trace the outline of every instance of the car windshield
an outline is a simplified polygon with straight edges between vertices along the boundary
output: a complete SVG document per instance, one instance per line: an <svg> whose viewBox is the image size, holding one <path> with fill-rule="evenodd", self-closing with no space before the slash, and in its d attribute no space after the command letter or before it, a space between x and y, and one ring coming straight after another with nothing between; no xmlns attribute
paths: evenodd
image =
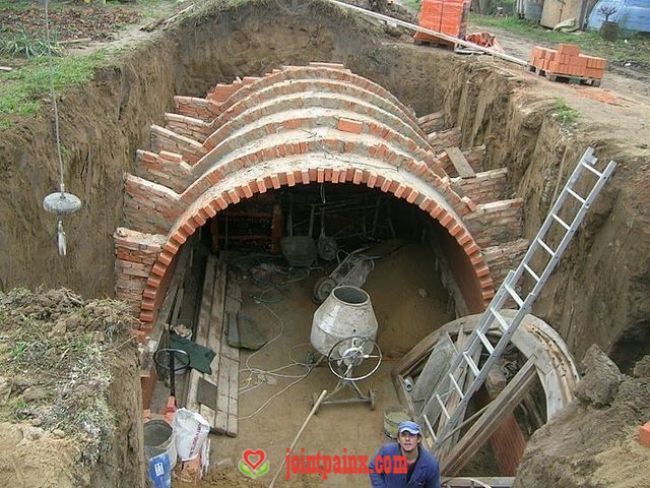
<svg viewBox="0 0 650 488"><path fill-rule="evenodd" d="M650 9L650 0L627 0L626 5L632 7L644 7Z"/></svg>

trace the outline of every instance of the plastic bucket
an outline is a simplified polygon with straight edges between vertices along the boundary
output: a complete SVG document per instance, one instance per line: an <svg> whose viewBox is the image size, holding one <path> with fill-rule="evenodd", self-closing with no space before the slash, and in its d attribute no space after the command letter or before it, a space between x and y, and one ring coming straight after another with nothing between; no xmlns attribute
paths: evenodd
<svg viewBox="0 0 650 488"><path fill-rule="evenodd" d="M166 422L162 420L152 420L144 424L144 453L147 460L151 459L162 454L167 454L170 465L170 469L173 469L176 464L177 458L177 453L173 428Z"/></svg>

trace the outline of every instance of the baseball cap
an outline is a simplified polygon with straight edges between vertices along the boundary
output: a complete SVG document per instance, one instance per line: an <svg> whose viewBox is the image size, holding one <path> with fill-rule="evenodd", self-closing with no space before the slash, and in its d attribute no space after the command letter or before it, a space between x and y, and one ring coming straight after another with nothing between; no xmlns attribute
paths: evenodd
<svg viewBox="0 0 650 488"><path fill-rule="evenodd" d="M413 435L421 435L421 431L420 426L416 423L412 421L403 421L398 424L398 435L405 431L409 432Z"/></svg>

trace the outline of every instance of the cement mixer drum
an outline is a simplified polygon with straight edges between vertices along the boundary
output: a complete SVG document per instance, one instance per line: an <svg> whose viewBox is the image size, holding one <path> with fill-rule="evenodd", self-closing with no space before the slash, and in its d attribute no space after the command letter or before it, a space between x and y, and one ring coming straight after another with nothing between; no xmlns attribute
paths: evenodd
<svg viewBox="0 0 650 488"><path fill-rule="evenodd" d="M376 339L378 325L370 299L369 295L360 288L346 285L335 288L329 296L316 311L313 318L311 333L311 343L315 349L325 356L328 356L333 346L342 340L353 336L370 339L369 344Z"/></svg>

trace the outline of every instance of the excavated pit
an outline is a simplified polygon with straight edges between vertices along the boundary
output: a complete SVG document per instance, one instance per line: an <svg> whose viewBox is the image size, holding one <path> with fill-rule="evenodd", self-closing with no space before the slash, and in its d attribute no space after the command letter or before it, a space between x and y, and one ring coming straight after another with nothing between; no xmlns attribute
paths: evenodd
<svg viewBox="0 0 650 488"><path fill-rule="evenodd" d="M0 286L4 291L17 286L67 286L88 297L113 296L116 283L113 232L124 224L124 174L136 172L135 150L149 147L151 123L164 126L164 113L174 111L174 96L202 97L218 83L231 84L237 77L260 76L284 65L304 66L313 61L344 64L347 69L383 87L419 116L441 111L445 128L459 127L462 150L485 145L482 170L508 169L502 197L522 199L521 238L530 239L535 233L563 182L588 144L596 145L598 158L620 162L614 178L597 201L561 263L532 310L560 333L577 359L594 343L612 355L622 369L629 368L648 351L636 339L646 337L650 281L647 251L650 240L646 183L648 162L643 153L593 126L567 131L552 115L555 99L545 96L525 74L491 60L458 57L447 51L416 46L387 35L381 29L364 20L316 1L287 12L277 9L277 3L260 1L226 8L208 8L185 19L126 56L113 68L100 70L89 85L67 94L61 102L62 137L70 154L67 187L84 201L82 212L66 221L70 255L63 261L55 254L53 221L40 208L41 197L50 192L57 178L50 126L45 119L16 127L1 138L0 214L5 216L0 234ZM439 290L442 299L421 315L440 325L453 318L454 302L450 302L440 271L431 264L431 274L424 273L441 246L426 244L405 255L367 283L371 297L385 295L377 305L379 322L395 317L394 308L414 299L411 307L418 312L419 290ZM405 352L434 327L421 321L396 320L386 329L393 339L380 338L380 344L396 356ZM421 220L414 227L408 209L404 211L402 236L418 243L427 224ZM303 323L315 307L304 290L295 286L288 295L303 304ZM249 436L230 441L234 451L248 447ZM306 185L303 192L318 200L319 184ZM318 385L305 383L295 396L308 396ZM251 409L267 396L262 391L252 392ZM367 416L358 429L379 429ZM400 273L399 294L388 292ZM381 442L380 434L363 446L364 450ZM268 416L282 417L286 412L277 406ZM269 424L268 433L271 437L283 424ZM304 406L296 404L292 417L300 417ZM288 345L300 343L298 330ZM409 278L423 273L423 284Z"/></svg>

